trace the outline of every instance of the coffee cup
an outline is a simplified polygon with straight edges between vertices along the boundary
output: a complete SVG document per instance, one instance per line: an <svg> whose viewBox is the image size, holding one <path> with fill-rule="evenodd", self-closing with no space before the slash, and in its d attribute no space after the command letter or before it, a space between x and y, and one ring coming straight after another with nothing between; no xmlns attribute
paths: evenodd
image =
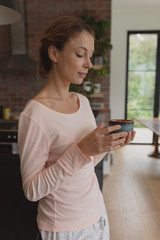
<svg viewBox="0 0 160 240"><path fill-rule="evenodd" d="M114 133L123 132L133 132L134 125L134 121L133 120L121 119L112 119L108 121L108 126L122 125L120 126L122 127L118 130L114 131Z"/></svg>

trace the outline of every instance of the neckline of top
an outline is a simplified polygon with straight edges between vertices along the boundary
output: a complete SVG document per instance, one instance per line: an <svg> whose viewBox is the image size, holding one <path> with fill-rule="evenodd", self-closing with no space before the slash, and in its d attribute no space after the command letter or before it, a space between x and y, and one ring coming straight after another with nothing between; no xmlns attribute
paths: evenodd
<svg viewBox="0 0 160 240"><path fill-rule="evenodd" d="M74 115L78 113L79 113L79 112L81 108L81 102L79 94L74 92L74 94L76 94L78 98L79 106L78 110L75 112L71 113L67 113L59 112L49 107L48 107L42 103L39 102L34 99L29 100L32 102L35 102L39 104L45 108L49 110L58 114L67 116L70 115Z"/></svg>

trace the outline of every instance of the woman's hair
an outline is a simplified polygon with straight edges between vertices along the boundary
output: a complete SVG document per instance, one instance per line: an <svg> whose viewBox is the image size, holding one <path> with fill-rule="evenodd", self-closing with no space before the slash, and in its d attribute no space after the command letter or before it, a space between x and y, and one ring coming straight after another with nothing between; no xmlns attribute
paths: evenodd
<svg viewBox="0 0 160 240"><path fill-rule="evenodd" d="M39 42L39 54L38 73L42 78L47 78L48 75L52 65L52 61L50 59L48 55L48 50L49 46L53 45L54 46L60 51L64 50L64 46L68 41L69 39L75 35L75 34L80 33L83 31L87 31L89 33L94 37L95 35L93 29L84 22L80 17L70 16L63 16L49 24L48 28L46 30L42 36Z"/></svg>

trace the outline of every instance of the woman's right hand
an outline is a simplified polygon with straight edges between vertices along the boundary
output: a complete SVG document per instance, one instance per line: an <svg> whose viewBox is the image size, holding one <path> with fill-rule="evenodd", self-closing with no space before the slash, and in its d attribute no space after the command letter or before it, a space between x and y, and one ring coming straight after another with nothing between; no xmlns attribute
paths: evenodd
<svg viewBox="0 0 160 240"><path fill-rule="evenodd" d="M77 145L83 154L87 156L94 156L103 153L118 149L121 145L123 145L125 141L128 134L127 132L123 132L108 134L110 133L121 128L121 126L120 125L110 126L104 128L104 123L101 123L98 127L82 139Z"/></svg>

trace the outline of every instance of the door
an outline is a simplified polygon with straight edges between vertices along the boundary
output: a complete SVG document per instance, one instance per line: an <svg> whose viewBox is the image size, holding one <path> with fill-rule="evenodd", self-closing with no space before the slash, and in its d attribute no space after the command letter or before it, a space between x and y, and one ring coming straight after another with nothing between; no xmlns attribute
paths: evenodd
<svg viewBox="0 0 160 240"><path fill-rule="evenodd" d="M151 131L140 124L135 118L150 118L159 116L159 107L160 83L160 32L144 32L128 32L127 51L127 63L126 86L126 104L125 115L127 119L135 119L135 126L137 134L135 141L135 143L152 143L153 135Z"/></svg>

